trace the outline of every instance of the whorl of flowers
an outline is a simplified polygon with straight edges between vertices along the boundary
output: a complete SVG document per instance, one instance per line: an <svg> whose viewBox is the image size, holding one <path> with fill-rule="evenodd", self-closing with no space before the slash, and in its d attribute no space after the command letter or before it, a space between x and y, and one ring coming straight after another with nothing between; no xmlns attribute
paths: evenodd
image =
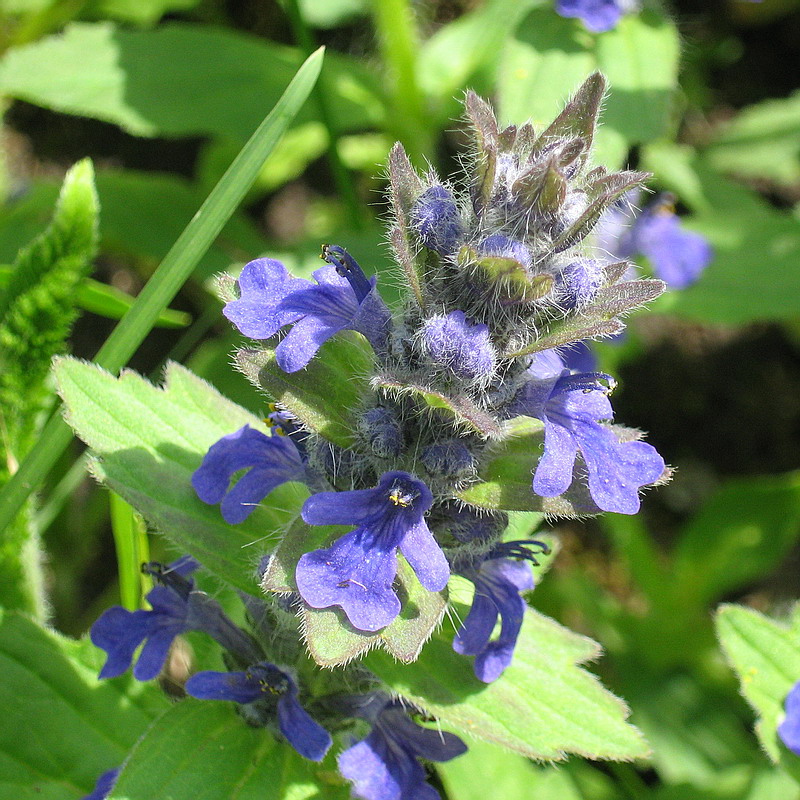
<svg viewBox="0 0 800 800"><path fill-rule="evenodd" d="M310 618L324 611L356 639L376 643L408 611L409 588L438 602L407 661L413 659L446 612L448 579L457 572L476 587L473 605L452 643L480 682L493 682L510 666L527 607L521 593L534 588L530 564L546 547L535 541L502 542L508 512L520 508L482 492L491 478L491 464L511 447L519 458L523 508L566 516L638 510L640 489L665 478L664 460L636 432L612 423L611 376L569 369L558 350L622 331L621 315L653 299L665 289L662 281L630 278L631 263L612 259L594 242L594 227L617 200L648 177L637 171L610 172L591 163L591 145L606 82L598 73L589 78L550 126L538 132L529 124L501 129L489 104L470 91L464 105L473 143L464 185L449 184L431 171L420 177L398 143L388 157L393 215L390 238L406 287L403 308L391 310L350 253L340 246L325 246L314 282L291 276L280 262L261 258L246 265L223 313L254 344L236 356L248 375L269 394L272 384L258 365L268 363L300 400L272 408L272 437L246 426L212 445L192 480L195 492L232 524L242 522L273 489L284 482L304 482L312 492L286 539L262 561L267 611L248 610L252 619L270 620L281 635L244 634L188 583L173 579L152 592L153 611L131 614L136 631L116 623L131 612L116 611L99 622L94 638L109 654L108 675L126 670L140 641L149 641L136 668L151 678L163 663L169 641L184 630L207 631L229 651L230 673L198 673L186 686L195 697L232 700L251 723L271 726L305 757L322 760L343 717L368 719L373 729L363 741L340 754L338 764L361 798L435 796L417 759L447 760L465 749L457 737L421 730L380 688L364 668L327 673L312 696L291 664L303 664L301 637L315 655ZM333 441L303 398L295 375L311 375L338 344L371 349L371 374L360 377L358 407L341 410L349 429ZM275 563L284 563L292 555L289 573L276 579ZM352 696L365 698L359 711Z"/></svg>

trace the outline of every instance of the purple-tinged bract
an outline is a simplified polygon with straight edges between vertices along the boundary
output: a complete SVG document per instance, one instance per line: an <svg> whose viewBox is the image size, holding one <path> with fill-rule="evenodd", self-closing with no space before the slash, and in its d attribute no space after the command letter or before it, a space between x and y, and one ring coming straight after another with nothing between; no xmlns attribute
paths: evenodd
<svg viewBox="0 0 800 800"><path fill-rule="evenodd" d="M292 439L286 436L268 436L246 425L234 433L224 437L215 443L206 454L201 465L192 475L192 484L199 498L204 502L211 504L220 503L223 519L232 524L242 523L255 508L274 488L288 481L304 481L306 477L305 467L301 455ZM249 470L230 488L234 474L245 469Z"/></svg>
<svg viewBox="0 0 800 800"><path fill-rule="evenodd" d="M388 696L375 694L364 706L364 716L372 722L372 729L366 738L352 746L339 755L338 764L341 774L353 783L353 796L362 800L438 800L441 795L426 782L426 773L419 759L444 762L463 754L467 749L466 745L452 733L425 729L415 723L398 703L392 702Z"/></svg>
<svg viewBox="0 0 800 800"><path fill-rule="evenodd" d="M260 662L243 671L229 672L203 671L195 674L187 682L185 687L188 694L199 699L232 701L241 704L248 704L260 701L275 701L278 726L284 737L300 755L314 761L321 761L333 741L327 731L308 714L298 700L298 688L291 676L274 665L267 662Z"/></svg>
<svg viewBox="0 0 800 800"><path fill-rule="evenodd" d="M376 631L391 623L400 611L400 601L391 586L396 574L398 547L414 570L422 586L431 591L440 591L446 586L449 576L449 564L423 518L433 501L430 490L422 481L406 472L392 471L383 474L376 489L320 493L308 498L302 509L302 518L311 525L356 524L356 528L338 539L329 547L305 554L299 560L296 571L296 584L303 600L314 608L341 606L352 625L361 630Z"/></svg>
<svg viewBox="0 0 800 800"><path fill-rule="evenodd" d="M590 303L595 297L602 284L603 276L603 266L602 262L592 259L581 258L571 263L561 270L556 281L557 302L560 307L565 310L577 309Z"/></svg>

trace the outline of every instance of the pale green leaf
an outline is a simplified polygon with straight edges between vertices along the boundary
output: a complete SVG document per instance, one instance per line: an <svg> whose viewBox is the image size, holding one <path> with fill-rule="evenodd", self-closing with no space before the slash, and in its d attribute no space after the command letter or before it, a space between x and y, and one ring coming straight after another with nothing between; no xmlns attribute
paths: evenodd
<svg viewBox="0 0 800 800"><path fill-rule="evenodd" d="M317 355L306 368L293 373L284 372L277 363L274 347L262 342L260 349L241 349L236 354L236 364L254 385L265 391L271 400L284 404L307 426L335 444L346 448L353 443L354 429L354 415L369 387L368 378L373 366L374 356L371 348L360 334L345 332L324 344Z"/></svg>
<svg viewBox="0 0 800 800"><path fill-rule="evenodd" d="M218 506L205 505L196 496L189 481L211 444L247 424L260 429L265 426L253 415L222 397L215 389L176 363L168 365L164 388L156 387L131 371L116 378L93 365L72 359L58 360L55 373L70 424L92 449L94 473L142 514L144 518L164 534L182 551L193 555L212 572L245 591L259 595L255 573L260 556L269 550L308 494L299 484L287 484L277 489L243 524L229 525L222 519Z"/></svg>
<svg viewBox="0 0 800 800"><path fill-rule="evenodd" d="M790 689L800 678L800 616L796 615L788 625L777 622L746 606L722 605L716 615L716 627L721 646L727 660L739 679L741 692L757 714L755 730L761 744L771 759L776 762L782 758L781 748L789 759L797 759L779 746L776 728L784 716L783 703Z"/></svg>
<svg viewBox="0 0 800 800"><path fill-rule="evenodd" d="M624 703L602 687L597 678L578 666L599 656L600 648L594 641L570 631L547 617L528 609L512 662L499 680L487 685L474 677L472 659L457 654L451 647L455 628L446 617L442 630L427 643L417 661L408 665L397 664L388 654L376 651L366 655L365 662L391 689L440 721L443 728L499 745L526 756L542 760L562 760L568 752L596 759L627 760L646 756L649 750L640 732L626 721L628 710ZM455 604L452 618L464 619L468 608Z"/></svg>
<svg viewBox="0 0 800 800"><path fill-rule="evenodd" d="M300 50L280 45L234 31L186 24L167 23L151 31L131 31L103 22L95 24L74 23L61 34L9 51L0 64L0 91L7 95L62 112L95 118L118 125L133 134L143 136L172 136L209 135L244 141L263 119L263 110L274 105L304 59ZM325 62L332 99L331 106L337 131L360 129L380 121L382 114L376 77L352 59L334 55ZM317 111L308 105L296 121L308 121Z"/></svg>
<svg viewBox="0 0 800 800"><path fill-rule="evenodd" d="M200 0L88 0L81 10L82 17L89 19L112 19L144 26L153 25L168 12L177 12L189 10L197 6Z"/></svg>
<svg viewBox="0 0 800 800"><path fill-rule="evenodd" d="M277 742L269 731L248 726L236 712L233 704L225 702L200 701L189 698L175 705L151 727L134 748L108 800L232 800L309 800L323 796L332 800L346 800L348 793L343 781L335 775L331 756L321 765L302 758L289 745ZM323 785L325 795L319 795Z"/></svg>
<svg viewBox="0 0 800 800"><path fill-rule="evenodd" d="M87 640L77 642L41 628L22 615L5 612L0 623L0 667L3 677L0 687L0 706L3 710L3 723L0 738L0 799L5 800L76 800L91 792L100 774L121 764L130 749L154 718L169 707L168 701L153 684L142 684L127 676L101 681L96 678L106 656Z"/></svg>
<svg viewBox="0 0 800 800"><path fill-rule="evenodd" d="M530 117L537 126L544 126L559 113L566 99L593 71L600 70L609 79L609 88L598 136L595 160L612 168L620 167L629 146L664 136L668 125L673 92L676 88L680 47L675 25L663 15L650 11L625 16L614 30L599 36L590 34L578 20L564 19L546 8L533 10L521 24L505 51L498 84L500 115L505 121L520 124Z"/></svg>
<svg viewBox="0 0 800 800"><path fill-rule="evenodd" d="M436 765L450 800L486 800L495 796L507 800L524 800L529 797L538 800L584 800L567 771L555 767L541 768L520 755L479 740L468 740L469 749L464 755L445 763Z"/></svg>

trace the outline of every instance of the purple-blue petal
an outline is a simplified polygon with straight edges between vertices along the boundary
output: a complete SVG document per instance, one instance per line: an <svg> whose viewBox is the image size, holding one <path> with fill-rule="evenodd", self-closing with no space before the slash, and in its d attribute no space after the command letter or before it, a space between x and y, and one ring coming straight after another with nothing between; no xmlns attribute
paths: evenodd
<svg viewBox="0 0 800 800"><path fill-rule="evenodd" d="M198 699L231 701L242 704L254 702L262 697L262 689L259 683L246 672L231 672L201 671L190 677L185 686L186 693Z"/></svg>
<svg viewBox="0 0 800 800"><path fill-rule="evenodd" d="M617 24L623 13L619 0L556 0L556 12L563 17L581 19L588 30L597 33L603 32L613 29Z"/></svg>
<svg viewBox="0 0 800 800"><path fill-rule="evenodd" d="M359 527L337 539L330 548L317 550L301 556L296 569L296 583L302 599L314 608L325 608L336 605L341 607L352 624L360 630L376 631L391 623L400 611L400 602L391 587L397 570L396 541L383 542L363 527Z"/></svg>
<svg viewBox="0 0 800 800"><path fill-rule="evenodd" d="M678 289L687 287L696 281L713 258L713 251L708 241L701 235L683 228L678 217L672 213L657 207L651 211L645 211L637 220L632 231L632 240L636 249L649 259L656 275L670 286Z"/></svg>
<svg viewBox="0 0 800 800"><path fill-rule="evenodd" d="M250 262L243 268L238 281L241 297L226 304L222 312L244 335L256 339L266 339L272 337L283 325L292 321L284 315L277 313L280 302L291 293L312 285L309 281L292 277L280 262L273 259L264 258Z"/></svg>
<svg viewBox="0 0 800 800"><path fill-rule="evenodd" d="M779 736L788 749L800 757L800 681L797 681L789 692L785 701L785 715L784 719L778 727L777 731Z"/></svg>
<svg viewBox="0 0 800 800"><path fill-rule="evenodd" d="M90 637L94 645L107 652L107 660L99 674L100 679L116 677L126 672L130 666L135 652L138 647L150 633L151 627L149 612L141 610L131 612L119 606L115 606L104 611L91 628Z"/></svg>
<svg viewBox="0 0 800 800"><path fill-rule="evenodd" d="M278 699L277 710L279 728L286 739L299 754L308 759L319 762L323 759L332 743L332 739L328 732L311 717L300 704L293 691L289 691Z"/></svg>
<svg viewBox="0 0 800 800"><path fill-rule="evenodd" d="M400 544L400 550L414 571L422 586L430 591L442 591L446 586L450 576L449 564L441 548L433 536L423 519L417 524L408 529Z"/></svg>
<svg viewBox="0 0 800 800"><path fill-rule="evenodd" d="M493 599L486 594L481 592L476 585L476 591L470 611L456 635L453 642L453 649L458 653L464 655L476 655L484 650L488 644L497 621L498 615L498 608Z"/></svg>
<svg viewBox="0 0 800 800"><path fill-rule="evenodd" d="M240 523L249 516L257 505L277 486L285 482L304 480L305 472L301 454L289 437L269 436L246 425L237 431L220 439L207 452L201 465L192 475L192 484L199 498L209 504L221 503L221 512L224 519L231 524ZM230 483L236 471L252 468L231 490Z"/></svg>
<svg viewBox="0 0 800 800"><path fill-rule="evenodd" d="M105 800L111 792L122 768L116 767L101 774L96 783L94 790L89 794L83 797L82 800Z"/></svg>

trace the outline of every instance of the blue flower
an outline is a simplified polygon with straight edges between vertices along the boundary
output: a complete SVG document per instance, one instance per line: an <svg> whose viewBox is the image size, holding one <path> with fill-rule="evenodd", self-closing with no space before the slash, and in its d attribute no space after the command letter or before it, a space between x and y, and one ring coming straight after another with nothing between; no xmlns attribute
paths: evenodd
<svg viewBox="0 0 800 800"><path fill-rule="evenodd" d="M349 329L362 332L379 354L385 352L391 315L375 289L376 279L368 280L359 266L341 247L329 246L323 250L323 257L334 265L314 271L315 284L307 280L292 277L281 263L273 259L258 259L245 265L238 281L241 297L226 304L223 313L244 335L261 340L270 338L286 325L293 326L276 348L276 362L286 372L294 372L305 367L324 343L339 331Z"/></svg>
<svg viewBox="0 0 800 800"><path fill-rule="evenodd" d="M316 550L301 556L296 569L296 583L302 599L314 608L341 607L352 624L360 630L376 631L391 623L400 611L400 601L391 587L397 571L397 552L399 548L425 588L431 591L440 591L446 586L449 576L448 562L425 522L424 515L432 505L432 494L424 483L406 472L393 471L382 474L376 489L318 493L307 499L302 510L302 518L311 525L356 524L356 528L338 539L329 548Z"/></svg>
<svg viewBox="0 0 800 800"><path fill-rule="evenodd" d="M556 0L556 12L563 17L581 19L588 30L597 33L612 30L617 24L624 13L634 7L634 3L629 0Z"/></svg>
<svg viewBox="0 0 800 800"><path fill-rule="evenodd" d="M83 797L82 800L105 800L109 795L115 784L120 772L120 768L118 767L109 770L100 775L96 783L94 790L89 794Z"/></svg>
<svg viewBox="0 0 800 800"><path fill-rule="evenodd" d="M800 681L797 681L789 692L785 700L785 718L778 727L777 731L779 736L787 748L800 757Z"/></svg>
<svg viewBox="0 0 800 800"><path fill-rule="evenodd" d="M534 582L530 567L524 559L537 563L533 552L526 547L538 544L540 552L549 552L545 544L534 541L519 541L496 545L476 566L473 562L458 571L473 582L475 591L472 608L453 641L453 649L462 655L475 655L474 671L479 680L489 683L497 679L510 664L523 621L526 604L520 593L534 589ZM494 642L490 640L499 616L502 624L499 636Z"/></svg>
<svg viewBox="0 0 800 800"><path fill-rule="evenodd" d="M608 396L610 390L605 382L613 382L610 377L601 373L570 374L566 369L560 376L527 382L511 406L511 412L538 418L544 422L544 451L534 475L533 491L543 497L553 497L564 493L572 485L577 452L581 452L588 471L588 484L591 497L600 509L633 515L640 508L638 489L659 480L665 469L664 461L651 445L638 441L620 441L615 431L599 422L612 420L613 413Z"/></svg>
<svg viewBox="0 0 800 800"><path fill-rule="evenodd" d="M274 665L267 662L260 662L241 672L225 672L205 671L197 673L188 680L185 686L187 694L199 699L232 701L244 705L262 701L275 702L278 726L284 737L301 756L314 761L322 761L332 742L327 731L309 715L298 701L298 688L291 676Z"/></svg>
<svg viewBox="0 0 800 800"><path fill-rule="evenodd" d="M192 475L192 484L199 498L204 502L211 504L221 503L221 512L224 519L231 524L237 524L245 520L262 500L277 486L288 481L304 481L306 475L302 457L293 440L285 436L268 436L246 425L234 433L224 437L211 446L205 456L201 465ZM244 468L250 470L229 489L233 475Z"/></svg>
<svg viewBox="0 0 800 800"><path fill-rule="evenodd" d="M444 316L438 316L427 319L419 332L419 340L422 351L435 363L448 370L457 377L465 379L488 380L494 372L496 363L496 355L487 325L470 323L462 311L456 310Z"/></svg>
<svg viewBox="0 0 800 800"><path fill-rule="evenodd" d="M601 219L598 229L600 247L617 259L629 259L640 253L648 258L656 276L674 288L685 288L696 281L712 260L714 252L707 240L701 235L683 228L679 218L675 215L672 197L667 194L661 195L631 220L629 208L640 196L635 192L607 211Z"/></svg>
<svg viewBox="0 0 800 800"><path fill-rule="evenodd" d="M160 672L166 660L171 644L176 636L197 627L197 620L191 618L189 602L194 581L185 577L200 566L194 559L184 558L160 572L164 576L169 576L171 586L156 586L146 596L153 610L137 610L132 612L119 606L107 609L92 626L90 634L91 642L107 652L107 660L99 674L101 679L119 676L130 667L136 649L145 642L133 671L137 680L146 681L155 678Z"/></svg>
<svg viewBox="0 0 800 800"><path fill-rule="evenodd" d="M366 738L342 752L338 758L338 764L341 774L353 783L353 795L364 800L436 800L441 797L426 781L426 772L419 759L444 762L463 754L468 747L452 733L425 729L413 722L402 707L385 695L376 693L367 698L360 713L372 723L372 729Z"/></svg>

